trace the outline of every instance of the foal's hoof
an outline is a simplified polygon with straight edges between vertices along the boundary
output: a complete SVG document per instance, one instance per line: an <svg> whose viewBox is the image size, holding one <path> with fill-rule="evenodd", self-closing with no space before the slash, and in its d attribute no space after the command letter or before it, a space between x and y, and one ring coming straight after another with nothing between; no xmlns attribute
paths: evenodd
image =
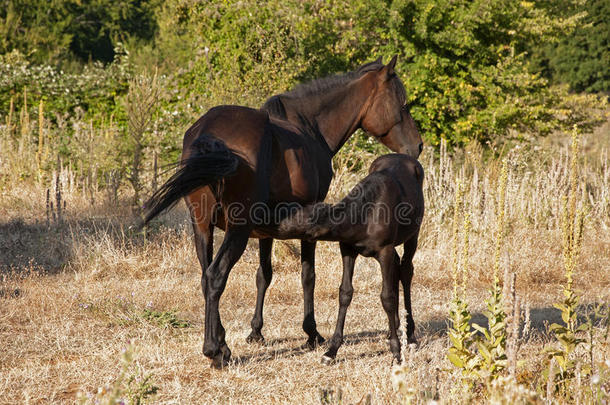
<svg viewBox="0 0 610 405"><path fill-rule="evenodd" d="M222 369L228 365L230 357L226 357L222 352L220 353L219 353L211 359L211 368L218 369Z"/></svg>
<svg viewBox="0 0 610 405"><path fill-rule="evenodd" d="M313 350L324 343L326 341L325 340L321 335L317 334L315 335L317 336L308 338L307 342L303 345L303 348L309 350Z"/></svg>
<svg viewBox="0 0 610 405"><path fill-rule="evenodd" d="M264 339L263 335L259 332L259 333L252 331L246 339L246 342L249 343L255 343L262 344L264 343Z"/></svg>

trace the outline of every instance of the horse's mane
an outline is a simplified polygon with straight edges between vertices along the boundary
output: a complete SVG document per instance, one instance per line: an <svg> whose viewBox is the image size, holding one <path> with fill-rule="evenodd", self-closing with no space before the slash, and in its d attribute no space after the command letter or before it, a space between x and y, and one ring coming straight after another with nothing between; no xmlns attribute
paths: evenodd
<svg viewBox="0 0 610 405"><path fill-rule="evenodd" d="M292 90L273 96L266 101L262 108L273 116L281 119L285 119L287 115L285 106L282 101L282 98L299 99L309 99L316 96L330 93L337 89L343 88L349 83L357 79L366 73L372 71L378 71L385 65L379 60L361 65L357 70L341 74L334 75L299 84ZM403 94L405 89L402 89Z"/></svg>
<svg viewBox="0 0 610 405"><path fill-rule="evenodd" d="M284 93L281 95L295 98L306 98L313 95L329 92L336 88L343 87L352 81L371 71L378 71L384 66L381 62L374 61L361 66L359 69L346 73L333 75L317 79L307 82L299 84L292 90Z"/></svg>

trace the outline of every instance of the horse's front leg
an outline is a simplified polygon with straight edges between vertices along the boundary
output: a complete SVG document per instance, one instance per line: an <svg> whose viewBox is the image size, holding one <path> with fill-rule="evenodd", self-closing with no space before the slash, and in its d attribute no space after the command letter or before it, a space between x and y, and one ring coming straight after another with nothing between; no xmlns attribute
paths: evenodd
<svg viewBox="0 0 610 405"><path fill-rule="evenodd" d="M301 279L304 297L304 311L303 330L307 333L308 337L305 347L312 349L325 341L317 330L314 312L315 269L315 250L316 242L312 242L301 240L301 260L302 270Z"/></svg>
<svg viewBox="0 0 610 405"><path fill-rule="evenodd" d="M241 226L228 229L215 258L206 270L205 317L205 336L203 348L204 355L212 360L212 367L220 368L228 364L231 354L225 340L225 331L222 325L219 312L219 300L224 291L229 274L234 265L244 252L249 237L250 229L245 226Z"/></svg>
<svg viewBox="0 0 610 405"><path fill-rule="evenodd" d="M347 309L351 302L353 294L353 283L352 283L355 261L357 257L357 253L350 247L341 243L340 247L343 260L343 271L342 280L339 293L339 312L335 331L329 342L329 348L322 358L322 363L329 365L336 356L338 350L343 342L343 336L345 319Z"/></svg>
<svg viewBox="0 0 610 405"><path fill-rule="evenodd" d="M255 312L251 322L251 326L252 330L246 341L250 343L255 342L263 342L264 338L261 332L263 325L263 308L266 291L270 284L272 279L272 271L271 258L273 239L271 238L267 238L265 239L259 239L259 267L257 271L256 280L257 294Z"/></svg>

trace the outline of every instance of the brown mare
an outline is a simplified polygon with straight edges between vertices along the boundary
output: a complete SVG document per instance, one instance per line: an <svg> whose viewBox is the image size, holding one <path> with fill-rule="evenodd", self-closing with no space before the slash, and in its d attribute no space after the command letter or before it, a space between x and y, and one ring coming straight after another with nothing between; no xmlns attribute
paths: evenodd
<svg viewBox="0 0 610 405"><path fill-rule="evenodd" d="M390 347L395 359L400 362L400 343L396 333L399 324L398 311L399 280L403 287L405 308L407 312L407 341L415 343L414 334L415 329L411 306L410 289L413 272L412 259L417 247L418 235L424 212L424 199L422 189L424 173L422 167L415 158L402 154L390 154L377 158L371 165L368 176L359 182L342 201L336 204L316 203L295 211L279 221L275 228L274 237L281 239L290 239L339 241L343 262L343 274L339 296L339 314L334 334L323 357L323 363L331 363L343 341L343 331L347 308L351 302L353 291L352 280L355 262L358 255L373 257L379 262L382 273L382 284L381 301L389 320ZM395 248L399 244L404 244L404 254L400 260Z"/></svg>
<svg viewBox="0 0 610 405"><path fill-rule="evenodd" d="M212 360L212 366L221 367L228 362L231 353L225 341L225 333L218 311L218 301L224 289L230 271L243 252L249 237L260 238L260 265L257 275L257 304L252 326L251 340L261 339L262 309L265 291L271 280L271 258L272 236L262 230L253 214L262 204L270 210L282 203L308 204L325 199L332 177L331 158L357 129L361 128L395 151L416 155L421 149L421 138L411 117L403 106L406 98L404 87L394 71L396 56L386 66L379 60L364 65L354 72L318 80L299 86L295 90L270 98L260 110L237 106L216 106L199 119L185 134L180 168L146 203L145 224L184 197L191 215L197 252L202 269L202 289L205 299L205 335L203 353ZM302 283L304 294L304 315L303 328L308 335L308 345L312 346L323 341L316 328L313 297L315 279L314 264L315 242L301 241ZM224 240L212 261L212 233L215 225L225 230Z"/></svg>

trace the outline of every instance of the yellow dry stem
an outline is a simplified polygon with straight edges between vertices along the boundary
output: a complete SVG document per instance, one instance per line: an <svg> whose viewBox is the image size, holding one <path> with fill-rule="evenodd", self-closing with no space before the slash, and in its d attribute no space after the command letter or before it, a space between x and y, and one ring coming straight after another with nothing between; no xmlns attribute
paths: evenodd
<svg viewBox="0 0 610 405"><path fill-rule="evenodd" d="M497 219L496 242L494 260L493 276L495 285L499 283L498 273L499 271L501 250L504 242L505 214L505 201L506 195L507 173L507 163L505 159L503 163L499 180L497 192L497 202L498 202L496 215Z"/></svg>
<svg viewBox="0 0 610 405"><path fill-rule="evenodd" d="M573 272L580 254L582 243L582 238L584 223L584 207L577 210L578 176L578 161L580 150L579 144L580 136L576 126L572 133L570 170L569 177L570 181L569 185L568 196L564 198L561 220L561 225L563 237L562 242L564 265L567 282L566 289L571 290L573 279Z"/></svg>
<svg viewBox="0 0 610 405"><path fill-rule="evenodd" d="M466 294L466 280L468 275L469 267L468 258L469 260L469 237L471 226L470 212L466 212L464 216L463 225L463 240L461 260L462 286L461 284L462 292L462 298L465 298Z"/></svg>
<svg viewBox="0 0 610 405"><path fill-rule="evenodd" d="M9 106L9 110L6 123L7 123L7 128L9 132L9 136L11 135L12 125L12 119L14 110L14 106L13 97L10 98Z"/></svg>
<svg viewBox="0 0 610 405"><path fill-rule="evenodd" d="M461 180L456 177L456 186L453 219L453 228L452 233L453 239L452 262L453 290L455 298L457 295L459 264L459 219L460 211L462 207L463 187Z"/></svg>
<svg viewBox="0 0 610 405"><path fill-rule="evenodd" d="M41 99L39 104L38 113L38 148L36 157L37 165L39 172L40 172L42 164L42 157L44 142L43 132L44 126L44 113L43 100Z"/></svg>

